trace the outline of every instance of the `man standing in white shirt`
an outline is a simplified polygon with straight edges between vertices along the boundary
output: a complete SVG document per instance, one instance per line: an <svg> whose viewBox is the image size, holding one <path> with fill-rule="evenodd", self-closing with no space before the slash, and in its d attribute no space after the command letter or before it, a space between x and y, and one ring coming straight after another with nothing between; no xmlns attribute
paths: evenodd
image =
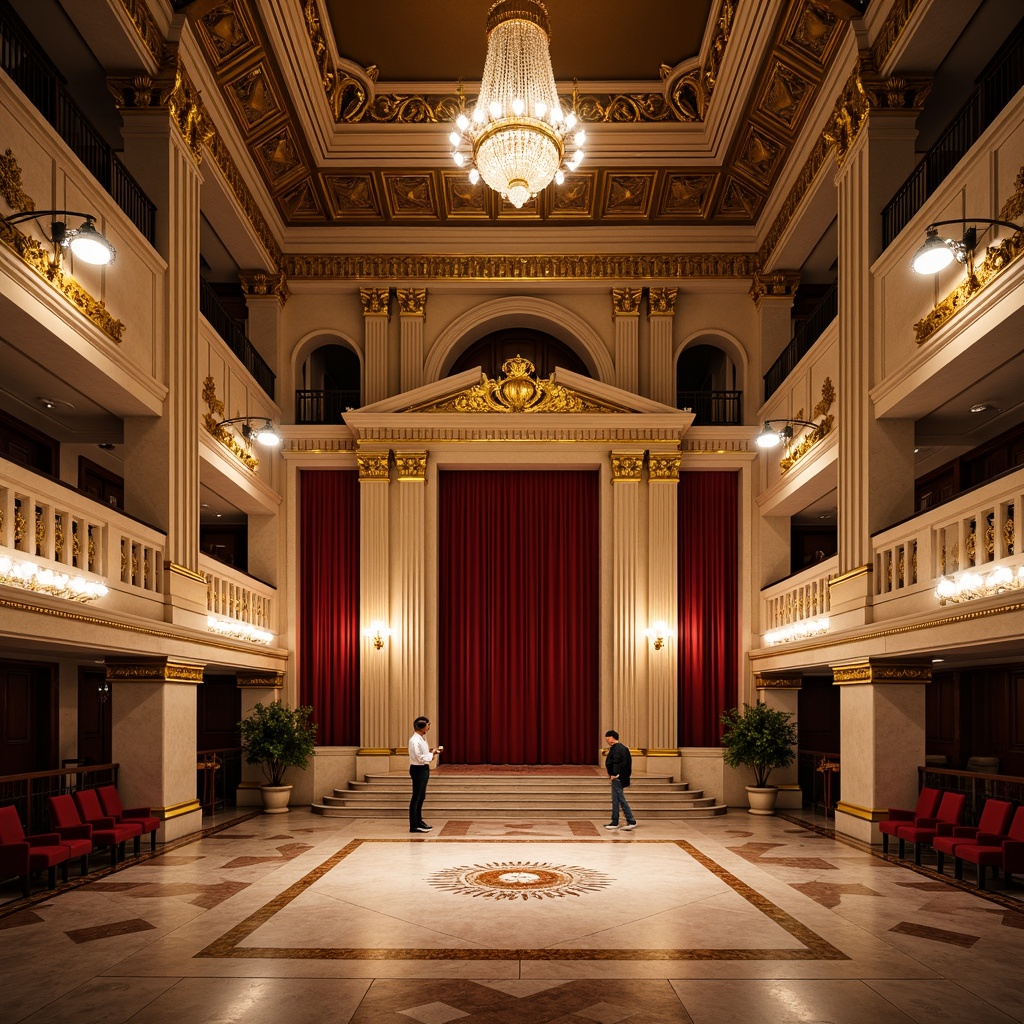
<svg viewBox="0 0 1024 1024"><path fill-rule="evenodd" d="M428 718L421 716L414 720L414 733L410 738L408 747L410 763L409 771L412 781L412 796L409 808L410 833L427 833L433 828L423 821L422 810L429 778L430 766L435 754L443 750L442 746L430 749L424 735L429 731L430 723Z"/></svg>

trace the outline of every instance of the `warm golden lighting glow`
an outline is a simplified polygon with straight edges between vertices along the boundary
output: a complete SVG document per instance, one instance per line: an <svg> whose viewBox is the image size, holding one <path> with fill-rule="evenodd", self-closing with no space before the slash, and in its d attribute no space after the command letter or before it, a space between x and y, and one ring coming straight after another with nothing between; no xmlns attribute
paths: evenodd
<svg viewBox="0 0 1024 1024"><path fill-rule="evenodd" d="M373 620L368 626L363 629L362 634L365 638L372 639L374 648L380 651L384 646L385 638L392 636L392 631L385 623L378 620Z"/></svg>
<svg viewBox="0 0 1024 1024"><path fill-rule="evenodd" d="M51 596L84 603L107 596L108 589L102 580L88 578L81 575L62 572L42 567L29 560L17 560L3 554L0 558L0 583Z"/></svg>
<svg viewBox="0 0 1024 1024"><path fill-rule="evenodd" d="M651 641L655 650L661 650L668 639L674 638L676 632L669 628L665 622L660 620L652 625L646 630L644 635Z"/></svg>

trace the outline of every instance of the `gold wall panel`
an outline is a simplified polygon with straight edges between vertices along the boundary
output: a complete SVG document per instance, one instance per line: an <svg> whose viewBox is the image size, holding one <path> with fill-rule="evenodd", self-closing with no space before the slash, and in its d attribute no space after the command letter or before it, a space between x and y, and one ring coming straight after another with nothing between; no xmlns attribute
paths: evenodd
<svg viewBox="0 0 1024 1024"><path fill-rule="evenodd" d="M276 199L286 220L294 222L321 223L324 218L324 209L317 191L311 178L307 178L282 192Z"/></svg>
<svg viewBox="0 0 1024 1024"><path fill-rule="evenodd" d="M218 68L256 49L259 44L256 32L245 4L229 0L219 4L193 23L200 41L213 67Z"/></svg>
<svg viewBox="0 0 1024 1024"><path fill-rule="evenodd" d="M372 174L365 173L339 173L326 174L322 176L331 216L335 220L380 220L383 216Z"/></svg>
<svg viewBox="0 0 1024 1024"><path fill-rule="evenodd" d="M649 172L606 173L601 207L603 216L609 220L647 218L650 211L657 172Z"/></svg>
<svg viewBox="0 0 1024 1024"><path fill-rule="evenodd" d="M493 207L491 198L495 193L480 181L475 185L471 184L464 170L442 172L442 191L446 218L452 220L477 220L490 219L493 215Z"/></svg>
<svg viewBox="0 0 1024 1024"><path fill-rule="evenodd" d="M596 185L596 172L579 172L567 175L562 185L549 187L545 192L548 216L552 220L565 219L593 218L594 212L594 197Z"/></svg>
<svg viewBox="0 0 1024 1024"><path fill-rule="evenodd" d="M387 201L390 214L393 218L408 218L436 220L440 214L437 191L433 174L429 171L416 173L383 171L381 175L384 186L383 191Z"/></svg>

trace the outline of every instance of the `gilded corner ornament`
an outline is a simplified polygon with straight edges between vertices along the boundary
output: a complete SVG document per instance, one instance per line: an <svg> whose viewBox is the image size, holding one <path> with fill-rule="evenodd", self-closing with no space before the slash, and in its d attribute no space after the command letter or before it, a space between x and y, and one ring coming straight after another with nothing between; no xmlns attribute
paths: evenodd
<svg viewBox="0 0 1024 1024"><path fill-rule="evenodd" d="M613 452L609 454L613 483L622 482L637 482L641 480L645 456L644 452Z"/></svg>
<svg viewBox="0 0 1024 1024"><path fill-rule="evenodd" d="M761 301L767 296L776 297L793 297L800 282L800 276L798 271L777 271L770 273L755 272L753 276L750 293L756 305L760 306Z"/></svg>
<svg viewBox="0 0 1024 1024"><path fill-rule="evenodd" d="M0 194L11 208L20 213L30 212L35 209L35 202L22 188L20 167L11 149L7 147L0 159Z"/></svg>
<svg viewBox="0 0 1024 1024"><path fill-rule="evenodd" d="M817 422L817 427L802 436L798 443L789 448L786 455L780 462L780 470L786 471L806 454L813 446L830 432L834 424L834 417L829 411L836 398L836 391L830 377L826 376L821 387L821 398L813 410L811 419ZM823 417L819 422L817 417Z"/></svg>
<svg viewBox="0 0 1024 1024"><path fill-rule="evenodd" d="M676 310L676 301L678 293L678 289L674 287L662 287L658 288L652 287L649 291L649 316L653 317L662 316L674 317Z"/></svg>
<svg viewBox="0 0 1024 1024"><path fill-rule="evenodd" d="M369 316L385 316L390 317L390 288L359 288L359 294L364 317Z"/></svg>
<svg viewBox="0 0 1024 1024"><path fill-rule="evenodd" d="M393 455L398 481L425 481L428 456L426 451L412 452L402 452L394 451Z"/></svg>
<svg viewBox="0 0 1024 1024"><path fill-rule="evenodd" d="M640 306L642 295L642 288L619 287L611 289L613 316L639 316Z"/></svg>
<svg viewBox="0 0 1024 1024"><path fill-rule="evenodd" d="M267 272L260 270L244 271L239 273L239 278L244 294L248 296L276 296L282 306L284 305L290 295L285 274Z"/></svg>
<svg viewBox="0 0 1024 1024"><path fill-rule="evenodd" d="M423 288L397 288L396 294L401 316L413 316L424 317L427 297L427 290Z"/></svg>
<svg viewBox="0 0 1024 1024"><path fill-rule="evenodd" d="M383 480L389 483L390 477L390 461L388 452L378 453L360 453L356 455L359 479L361 482L365 480Z"/></svg>
<svg viewBox="0 0 1024 1024"><path fill-rule="evenodd" d="M303 15L323 89L335 121L355 122L361 119L372 97L372 84L378 77L378 69L374 66L356 71L354 67L349 71L335 63L320 21L318 0L303 0Z"/></svg>
<svg viewBox="0 0 1024 1024"><path fill-rule="evenodd" d="M208 433L228 450L249 469L255 472L259 466L259 459L244 442L221 422L224 418L224 403L216 397L216 382L212 376L207 376L204 380L202 398L207 404L208 410L203 417L203 424Z"/></svg>

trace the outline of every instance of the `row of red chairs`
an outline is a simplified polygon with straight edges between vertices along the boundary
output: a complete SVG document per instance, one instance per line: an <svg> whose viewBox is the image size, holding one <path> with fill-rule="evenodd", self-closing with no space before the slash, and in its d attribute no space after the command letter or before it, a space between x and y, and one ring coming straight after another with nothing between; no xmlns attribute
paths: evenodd
<svg viewBox="0 0 1024 1024"><path fill-rule="evenodd" d="M151 841L151 850L155 850L159 819L151 815L149 808L123 808L116 786L111 785L48 798L52 833L26 836L16 809L12 806L0 807L0 878L18 877L22 879L24 896L29 896L31 875L47 869L49 889L55 888L57 866L62 867L62 881L68 881L68 866L72 859L79 858L81 876L89 873L88 859L95 846L108 847L112 866L124 860L126 842L133 839L135 856L139 856L141 835L149 833Z"/></svg>
<svg viewBox="0 0 1024 1024"><path fill-rule="evenodd" d="M1002 869L1007 886L1013 884L1013 875L1024 872L1024 806L1014 807L1011 801L990 799L984 805L977 826L962 825L966 795L924 787L913 810L890 808L888 820L879 823L883 841L883 852L887 853L890 835L899 841L899 857L904 857L906 842L914 843L915 863L920 866L922 848L929 845L936 854L938 871L942 874L946 855L955 858L955 878L962 879L964 862L976 865L978 887L984 890L987 868L996 879Z"/></svg>

